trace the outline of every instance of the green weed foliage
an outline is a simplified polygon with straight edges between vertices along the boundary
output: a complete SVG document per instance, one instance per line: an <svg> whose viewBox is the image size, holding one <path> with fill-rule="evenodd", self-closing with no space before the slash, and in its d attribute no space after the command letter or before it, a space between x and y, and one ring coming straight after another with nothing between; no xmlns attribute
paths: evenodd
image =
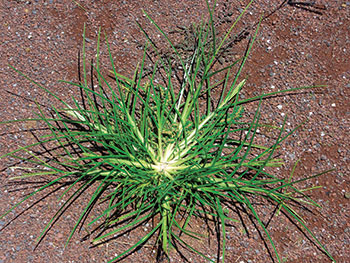
<svg viewBox="0 0 350 263"><path fill-rule="evenodd" d="M215 262L186 241L189 237L197 240L204 237L188 228L191 222L211 221L219 226L222 262L225 260L227 223L240 223L226 212L232 203L239 204L255 217L257 224L266 235L278 261L281 262L274 243L253 202L255 198L265 199L286 213L305 230L332 260L332 257L307 227L304 220L298 214L293 203L317 206L305 192L311 189L298 189L296 184L318 175L294 181L292 177L281 179L270 173L268 167L277 167L283 165L283 160L274 157L276 148L294 131L286 132L283 125L276 130L276 139L271 146L263 146L255 142L260 116L259 109L263 99L272 95L308 88L296 88L242 99L238 96L246 81L240 74L257 35L257 29L253 36L243 57L219 68L215 66L219 54L225 42L251 2L233 24L226 34L218 40L213 20L213 10L208 3L209 19L194 28L195 45L191 57L184 60L168 37L149 15L145 15L167 41L177 56L182 69L180 81L175 79L171 61L161 58L154 63L152 73L145 77L144 72L148 49L157 51L149 38L145 46L144 54L131 78L118 74L114 63L107 37L105 43L108 50L113 78L103 75L100 66L100 33L98 38L96 62L92 65L98 87L91 85L87 70L85 43L85 35L82 53L83 63L83 80L79 83L63 81L80 90L83 95L81 101L73 97L73 103L69 104L49 90L13 68L18 73L55 98L60 106L53 108L49 116L38 102L37 118L15 121L33 121L45 124L48 132L33 144L24 146L3 156L17 158L25 163L19 168L25 174L12 179L25 179L44 175L50 181L28 195L0 217L2 218L38 193L49 189L62 182L71 182L57 200L65 200L39 235L37 241L41 240L57 219L87 189L93 189L93 193L86 202L85 207L76 221L67 240L67 244L86 219L88 214L97 206L103 207L102 213L85 224L89 227L96 225L103 232L92 241L98 243L153 220L154 224L149 231L127 249L109 262L114 262L128 255L153 238L164 255L169 255L169 251L180 244L210 261ZM255 101L259 105L250 121L242 121L246 104ZM32 150L49 144L55 146L55 158L46 159L40 152ZM213 100L213 92L220 95L217 100Z"/></svg>

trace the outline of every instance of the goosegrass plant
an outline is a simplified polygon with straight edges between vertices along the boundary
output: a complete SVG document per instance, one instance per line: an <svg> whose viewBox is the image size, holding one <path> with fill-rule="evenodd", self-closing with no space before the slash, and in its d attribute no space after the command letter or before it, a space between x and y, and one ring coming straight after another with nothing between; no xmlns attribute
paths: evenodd
<svg viewBox="0 0 350 263"><path fill-rule="evenodd" d="M314 188L298 190L296 184L319 175L315 175L304 179L280 178L268 171L283 164L283 160L274 157L276 149L294 130L286 132L283 125L277 128L275 141L269 147L256 143L260 114L259 110L264 98L277 94L306 88L297 88L241 99L239 95L246 81L240 74L257 35L257 29L253 36L243 57L218 69L215 65L219 52L241 17L250 5L252 0L223 37L217 41L213 18L214 8L210 7L208 1L209 20L195 27L196 45L190 58L184 61L169 38L146 12L145 15L170 45L182 66L181 78L174 78L175 71L171 66L172 62L161 58L153 64L153 73L145 78L144 71L148 49L157 50L149 38L143 55L131 78L119 74L114 63L107 36L105 41L111 65L112 77L103 75L100 65L100 32L98 37L96 62L91 64L95 77L89 76L86 55L84 34L82 53L82 79L79 83L61 81L76 88L82 94L80 99L74 98L70 104L49 90L14 68L13 69L57 100L60 106L53 106L49 116L38 102L36 118L6 122L28 121L43 122L49 131L35 143L21 147L2 156L18 158L23 165L14 167L24 173L11 179L25 179L40 176L46 177L49 181L29 194L0 217L4 217L33 196L62 182L71 181L57 200L66 199L37 238L38 243L60 216L89 188L94 190L67 238L66 246L96 205L104 207L100 214L88 222L87 226L97 225L102 232L92 242L99 243L153 220L154 224L146 234L109 262L116 261L126 256L153 238L164 255L179 244L213 262L215 262L185 240L189 238L197 239L204 238L191 230L190 224L199 220L215 221L220 226L222 263L225 259L227 222L239 223L227 211L229 203L238 203L243 206L253 215L269 241L278 261L281 262L274 242L256 209L253 199L262 198L277 206L302 226L328 256L333 258L307 227L305 221L297 212L294 204L318 206L305 192ZM249 122L242 118L246 105L254 101L259 105ZM51 145L56 158L47 159L36 147ZM92 84L94 77L98 84L97 88ZM213 91L220 96L214 101Z"/></svg>

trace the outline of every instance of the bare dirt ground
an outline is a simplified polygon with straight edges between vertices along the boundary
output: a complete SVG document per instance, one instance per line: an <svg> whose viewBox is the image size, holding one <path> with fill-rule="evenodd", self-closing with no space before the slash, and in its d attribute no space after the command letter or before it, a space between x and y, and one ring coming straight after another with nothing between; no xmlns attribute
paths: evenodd
<svg viewBox="0 0 350 263"><path fill-rule="evenodd" d="M350 2L337 0L331 1L299 1L307 4L292 4L296 1L278 1L256 0L233 33L238 34L245 28L248 36L234 47L230 56L243 55L247 38L252 35L260 16L264 15L256 42L243 74L248 80L242 95L247 96L295 87L325 84L328 86L289 96L274 98L264 102L262 110L264 123L282 124L284 116L288 116L287 124L290 130L307 119L302 127L284 143L278 153L287 161L279 173L288 177L295 162L299 160L295 176L300 178L333 168L336 170L312 181L313 185L323 185L312 192L311 197L323 207L301 212L311 230L338 262L350 262L350 205L350 151L349 147L350 117ZM96 47L98 27L102 27L111 44L112 52L120 73L130 75L143 52L141 47L145 40L135 21L139 22L160 46L165 43L159 34L142 13L142 8L167 32L199 22L202 16L207 17L205 1L169 1L124 1L102 0L98 1L40 0L2 0L0 4L0 121L32 117L36 109L35 100L47 105L58 103L8 67L9 63L60 96L68 98L78 91L56 82L61 79L77 82L77 68L78 52L81 48L84 23L87 29L87 52L93 54ZM75 219L83 209L84 201L80 201L59 220L35 250L35 239L58 207L54 193L29 209L30 203L21 206L0 222L0 263L7 262L106 262L125 249L135 241L140 233L136 232L98 247L91 247L89 240L80 241L87 234L84 230L75 235L71 243L64 250L64 244ZM284 262L331 262L310 238L306 233L301 232L284 215L272 217L268 227ZM246 228L238 224L229 228L226 262L277 262L272 249L263 233L259 233L247 217ZM8 168L14 161L10 159L1 159L0 202L1 215L31 190L30 186L10 186L8 179L15 174ZM34 128L28 124L0 125L0 151L1 155L35 140L31 133L19 131ZM215 16L221 28L226 28L243 9L247 1L218 0ZM121 262L154 262L154 251L151 246L145 246ZM194 245L213 259L216 255L216 243L205 240ZM184 252L190 262L205 262L203 259L189 252ZM271 210L262 206L262 217L267 221L271 216ZM171 262L184 262L177 254L172 253ZM171 34L171 38L181 42L181 35ZM148 231L146 226L137 231ZM21 215L9 224L14 217Z"/></svg>

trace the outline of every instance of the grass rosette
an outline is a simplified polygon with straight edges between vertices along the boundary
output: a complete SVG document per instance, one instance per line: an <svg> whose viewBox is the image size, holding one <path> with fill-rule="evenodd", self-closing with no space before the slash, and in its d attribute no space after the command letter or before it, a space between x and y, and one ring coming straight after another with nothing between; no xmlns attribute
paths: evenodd
<svg viewBox="0 0 350 263"><path fill-rule="evenodd" d="M274 151L293 131L287 133L280 127L275 143L269 147L256 144L255 139L259 125L259 108L263 98L279 93L298 90L299 88L266 94L246 99L240 99L239 94L246 80L238 80L257 33L252 38L244 57L220 69L214 70L219 52L243 13L238 17L221 42L217 43L212 13L208 3L210 17L209 22L197 27L195 34L196 43L192 56L185 62L167 36L150 17L145 14L167 40L178 57L183 69L180 84L174 80L171 62L160 58L154 65L153 72L145 81L144 71L147 49L132 78L128 78L117 73L108 42L106 38L114 82L102 75L99 63L100 37L97 46L97 61L93 67L99 86L95 88L87 73L85 47L85 36L83 47L83 79L80 83L64 82L76 87L81 91L82 101L73 98L74 104L70 105L44 87L20 73L59 101L64 107L52 107L54 117L48 117L38 104L37 118L26 120L44 122L50 132L36 143L22 147L3 156L11 156L38 166L34 172L30 166L16 167L28 173L14 179L19 179L50 174L51 181L28 195L4 214L1 218L37 193L68 179L72 182L58 199L67 198L38 237L38 243L58 217L86 190L93 187L94 191L68 237L67 244L92 209L99 203L107 204L102 213L87 224L91 226L101 219L100 229L108 231L95 238L94 242L100 242L117 234L137 227L153 219L155 223L150 231L128 249L110 261L118 260L145 243L155 234L161 250L166 254L178 243L212 261L185 241L183 237L202 238L187 227L193 218L216 221L220 226L222 235L222 261L224 262L226 238L225 221L238 221L228 216L226 204L231 202L240 203L253 214L269 240L278 260L280 259L273 241L258 214L252 200L258 196L276 204L304 227L328 256L332 257L306 226L304 221L297 213L291 202L316 205L305 193L306 189L298 190L294 185L311 177L295 181L278 178L263 168L283 165L283 160L274 158ZM48 162L41 152L30 151L33 147L54 143L56 156ZM245 103L260 101L258 108L250 122L241 121ZM217 102L212 100L213 89L222 88ZM19 151L28 154L26 158L19 156ZM162 82L157 78L163 73ZM232 72L236 66L238 71Z"/></svg>

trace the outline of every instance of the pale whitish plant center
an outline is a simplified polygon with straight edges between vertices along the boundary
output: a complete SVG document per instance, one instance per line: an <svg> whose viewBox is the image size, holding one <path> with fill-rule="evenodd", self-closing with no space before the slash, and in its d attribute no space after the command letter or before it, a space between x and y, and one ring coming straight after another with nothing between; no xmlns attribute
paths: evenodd
<svg viewBox="0 0 350 263"><path fill-rule="evenodd" d="M170 169L171 171L171 167L169 163L170 162L160 162L155 166L157 167L155 167L157 171L161 173L168 172L169 172Z"/></svg>
<svg viewBox="0 0 350 263"><path fill-rule="evenodd" d="M176 169L176 165L175 163L176 161L168 157L170 156L163 156L160 161L156 162L155 166L154 164L154 168L158 173L165 174L170 174L170 171Z"/></svg>

